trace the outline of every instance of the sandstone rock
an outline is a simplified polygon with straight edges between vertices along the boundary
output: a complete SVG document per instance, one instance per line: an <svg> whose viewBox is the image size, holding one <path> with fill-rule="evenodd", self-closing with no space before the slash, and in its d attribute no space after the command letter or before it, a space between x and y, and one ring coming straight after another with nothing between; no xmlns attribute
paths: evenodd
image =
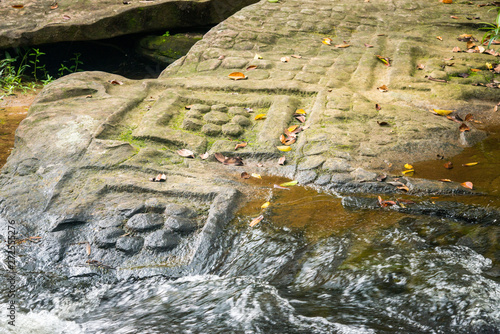
<svg viewBox="0 0 500 334"><path fill-rule="evenodd" d="M180 240L179 236L171 230L163 229L153 232L147 236L145 242L145 246L150 249L156 251L165 251L170 250L174 248L179 244Z"/></svg>
<svg viewBox="0 0 500 334"><path fill-rule="evenodd" d="M218 125L222 125L226 123L230 120L229 116L225 113L224 113L217 111L212 111L208 113L203 117L206 122Z"/></svg>
<svg viewBox="0 0 500 334"><path fill-rule="evenodd" d="M171 203L166 206L164 214L165 213L166 216L174 216L184 218L195 218L197 215L195 211L188 207L179 204Z"/></svg>
<svg viewBox="0 0 500 334"><path fill-rule="evenodd" d="M222 131L222 127L218 125L210 123L204 124L201 130L202 132L203 133L208 136L218 136Z"/></svg>
<svg viewBox="0 0 500 334"><path fill-rule="evenodd" d="M151 213L140 213L142 214L137 214L131 217L126 223L126 227L133 231L140 232L144 232L153 230L162 227L164 223L164 219L163 215L159 214Z"/></svg>
<svg viewBox="0 0 500 334"><path fill-rule="evenodd" d="M177 216L171 216L166 219L164 227L171 230L175 232L185 233L189 233L192 232L197 229L198 225L196 221L191 219L181 217Z"/></svg>
<svg viewBox="0 0 500 334"><path fill-rule="evenodd" d="M247 127L247 126L251 125L251 121L246 117L241 115L236 115L231 119L231 123L237 124L243 127Z"/></svg>
<svg viewBox="0 0 500 334"><path fill-rule="evenodd" d="M230 123L228 124L224 124L222 127L222 131L225 135L232 136L238 136L243 133L244 130L243 129L239 124L234 124Z"/></svg>
<svg viewBox="0 0 500 334"><path fill-rule="evenodd" d="M198 119L192 118L185 118L182 124L182 128L186 130L193 131L197 131L201 129L201 128L204 124L204 122Z"/></svg>
<svg viewBox="0 0 500 334"><path fill-rule="evenodd" d="M144 244L144 239L140 237L135 237L125 236L127 237L122 237L117 239L116 245L116 249L123 252L128 255L132 255L138 253L142 248Z"/></svg>
<svg viewBox="0 0 500 334"><path fill-rule="evenodd" d="M114 227L110 227L98 232L95 241L95 243L98 247L103 248L107 248L114 247L118 239L121 235L125 234L125 231L123 229Z"/></svg>

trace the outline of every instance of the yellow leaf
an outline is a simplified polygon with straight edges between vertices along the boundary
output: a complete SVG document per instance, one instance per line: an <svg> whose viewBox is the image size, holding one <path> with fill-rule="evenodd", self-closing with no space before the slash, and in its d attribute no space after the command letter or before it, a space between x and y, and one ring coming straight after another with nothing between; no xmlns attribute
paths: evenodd
<svg viewBox="0 0 500 334"><path fill-rule="evenodd" d="M473 166L478 164L478 162L473 162L469 163L466 163L461 166L463 166L468 167Z"/></svg>
<svg viewBox="0 0 500 334"><path fill-rule="evenodd" d="M234 72L229 74L229 78L235 80L242 80L247 78L243 73L239 72Z"/></svg>
<svg viewBox="0 0 500 334"><path fill-rule="evenodd" d="M293 125L291 126L286 130L291 133L296 130L299 126L300 125Z"/></svg>
<svg viewBox="0 0 500 334"><path fill-rule="evenodd" d="M303 109L299 109L295 111L295 114L307 114L307 112Z"/></svg>
<svg viewBox="0 0 500 334"><path fill-rule="evenodd" d="M255 60L259 59L263 59L263 57L258 54L255 54L254 59L257 59Z"/></svg>
<svg viewBox="0 0 500 334"><path fill-rule="evenodd" d="M479 72L482 70L480 69L471 68L470 70L473 72Z"/></svg>
<svg viewBox="0 0 500 334"><path fill-rule="evenodd" d="M265 114L260 114L256 115L254 119L256 120L265 119L266 119L267 115Z"/></svg>
<svg viewBox="0 0 500 334"><path fill-rule="evenodd" d="M269 201L265 203L261 206L261 209L267 209L265 208L269 207L270 203Z"/></svg>
<svg viewBox="0 0 500 334"><path fill-rule="evenodd" d="M323 38L322 43L327 45L331 45L332 39L328 38Z"/></svg>
<svg viewBox="0 0 500 334"><path fill-rule="evenodd" d="M406 169L413 169L414 167L413 166L409 164L405 164L404 167Z"/></svg>
<svg viewBox="0 0 500 334"><path fill-rule="evenodd" d="M262 179L261 175L254 173L252 173L251 176L255 178Z"/></svg>
<svg viewBox="0 0 500 334"><path fill-rule="evenodd" d="M486 67L489 69L492 69L493 67L491 63L486 63Z"/></svg>
<svg viewBox="0 0 500 334"><path fill-rule="evenodd" d="M434 110L430 110L430 112L443 116L449 115L451 113L455 111L456 110L448 110L432 109Z"/></svg>
<svg viewBox="0 0 500 334"><path fill-rule="evenodd" d="M291 151L292 147L291 149L291 146L277 146L277 149L283 152L286 152Z"/></svg>
<svg viewBox="0 0 500 334"><path fill-rule="evenodd" d="M403 175L407 175L412 176L414 172L414 169L411 169L403 171L402 172Z"/></svg>
<svg viewBox="0 0 500 334"><path fill-rule="evenodd" d="M280 186L285 187L294 186L298 184L298 181L294 180L295 181L291 181L280 184Z"/></svg>

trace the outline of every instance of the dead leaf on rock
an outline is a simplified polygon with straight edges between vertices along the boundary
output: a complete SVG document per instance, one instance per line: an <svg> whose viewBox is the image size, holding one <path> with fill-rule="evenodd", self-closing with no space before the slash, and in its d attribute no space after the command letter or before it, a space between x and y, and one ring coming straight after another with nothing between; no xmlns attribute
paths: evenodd
<svg viewBox="0 0 500 334"><path fill-rule="evenodd" d="M72 18L68 15L63 15L63 19L65 20L69 20Z"/></svg>
<svg viewBox="0 0 500 334"><path fill-rule="evenodd" d="M454 47L452 50L452 52L462 52L460 48L458 47Z"/></svg>
<svg viewBox="0 0 500 334"><path fill-rule="evenodd" d="M17 4L19 5L12 5L12 8L19 9L21 9L25 6L21 4Z"/></svg>
<svg viewBox="0 0 500 334"><path fill-rule="evenodd" d="M449 179L440 179L437 181L444 182L453 182Z"/></svg>
<svg viewBox="0 0 500 334"><path fill-rule="evenodd" d="M192 105L187 105L184 107L186 110L190 110L192 107Z"/></svg>
<svg viewBox="0 0 500 334"><path fill-rule="evenodd" d="M435 114L438 115L444 116L448 115L456 110L445 110L437 109L433 109L428 111L430 111L430 112Z"/></svg>
<svg viewBox="0 0 500 334"><path fill-rule="evenodd" d="M401 186L398 186L397 189L402 190L408 192L409 190L409 188L405 185Z"/></svg>
<svg viewBox="0 0 500 334"><path fill-rule="evenodd" d="M303 109L297 109L295 112L295 114L307 114L307 112Z"/></svg>
<svg viewBox="0 0 500 334"><path fill-rule="evenodd" d="M118 80L109 80L108 82L115 85L123 85L123 82L122 82Z"/></svg>
<svg viewBox="0 0 500 334"><path fill-rule="evenodd" d="M377 111L381 110L382 109L380 105L378 104L376 104L375 107Z"/></svg>
<svg viewBox="0 0 500 334"><path fill-rule="evenodd" d="M245 110L245 111L249 113L252 113L254 111L253 108L247 108L249 107L243 109Z"/></svg>
<svg viewBox="0 0 500 334"><path fill-rule="evenodd" d="M453 167L453 163L450 161L449 161L445 163L444 166L446 169L452 169Z"/></svg>
<svg viewBox="0 0 500 334"><path fill-rule="evenodd" d="M280 60L280 61L284 63L288 63L290 61L290 57L286 56L285 57L281 57Z"/></svg>
<svg viewBox="0 0 500 334"><path fill-rule="evenodd" d="M493 110L495 112L499 111L498 110L499 105L500 107L500 102L496 105L495 106Z"/></svg>
<svg viewBox="0 0 500 334"><path fill-rule="evenodd" d="M243 143L239 143L235 146L235 150L239 149L237 148L242 148L246 147L248 143L246 142L241 142Z"/></svg>
<svg viewBox="0 0 500 334"><path fill-rule="evenodd" d="M251 65L247 67L246 70L248 71L252 70L257 69L257 66L255 65Z"/></svg>
<svg viewBox="0 0 500 334"><path fill-rule="evenodd" d="M90 243L87 242L86 245L86 251L88 256L92 255L91 254L91 248Z"/></svg>
<svg viewBox="0 0 500 334"><path fill-rule="evenodd" d="M293 125L291 126L287 129L286 129L289 133L293 133L299 126L300 125Z"/></svg>
<svg viewBox="0 0 500 334"><path fill-rule="evenodd" d="M443 41L443 38L441 36L437 36L436 38L441 41Z"/></svg>
<svg viewBox="0 0 500 334"><path fill-rule="evenodd" d="M283 156L279 158L278 163L280 165L284 165L286 160L286 158L287 157Z"/></svg>
<svg viewBox="0 0 500 334"><path fill-rule="evenodd" d="M414 201L406 199L397 199L397 202L404 204L417 204Z"/></svg>
<svg viewBox="0 0 500 334"><path fill-rule="evenodd" d="M302 123L304 123L306 119L305 120L305 116L301 115L297 115L299 116L295 116L296 119Z"/></svg>
<svg viewBox="0 0 500 334"><path fill-rule="evenodd" d="M465 121L472 121L474 117L472 113L471 115L470 113L465 116Z"/></svg>
<svg viewBox="0 0 500 334"><path fill-rule="evenodd" d="M419 70L423 70L425 67L425 65L421 64L419 64L415 67Z"/></svg>
<svg viewBox="0 0 500 334"><path fill-rule="evenodd" d="M384 174L377 176L376 180L379 182L380 182L384 181L387 177L387 174Z"/></svg>
<svg viewBox="0 0 500 334"><path fill-rule="evenodd" d="M334 46L337 48L346 48L351 46L348 44L339 44Z"/></svg>
<svg viewBox="0 0 500 334"><path fill-rule="evenodd" d="M255 178L262 179L261 175L256 173L252 173L251 176Z"/></svg>
<svg viewBox="0 0 500 334"><path fill-rule="evenodd" d="M258 167L262 167L265 166L261 163L257 163L256 166Z"/></svg>
<svg viewBox="0 0 500 334"><path fill-rule="evenodd" d="M459 19L459 17L455 16L450 16L450 18L455 19Z"/></svg>
<svg viewBox="0 0 500 334"><path fill-rule="evenodd" d="M273 187L277 189L287 190L291 190L289 188L280 186L275 184L274 185Z"/></svg>
<svg viewBox="0 0 500 334"><path fill-rule="evenodd" d="M377 121L377 124L380 126L389 126L391 125L387 122L383 121Z"/></svg>
<svg viewBox="0 0 500 334"><path fill-rule="evenodd" d="M50 7L51 10L54 10L58 8L58 3L56 2L54 2Z"/></svg>
<svg viewBox="0 0 500 334"><path fill-rule="evenodd" d="M224 163L224 162L227 158L223 155L220 153L215 153L214 156L216 159L217 160L222 163Z"/></svg>
<svg viewBox="0 0 500 334"><path fill-rule="evenodd" d="M404 165L405 170L406 169L412 169L415 168L411 165L407 163Z"/></svg>
<svg viewBox="0 0 500 334"><path fill-rule="evenodd" d="M328 38L323 38L322 41L322 43L327 45L331 45L332 41L332 39Z"/></svg>
<svg viewBox="0 0 500 334"><path fill-rule="evenodd" d="M254 119L257 120L266 119L267 115L265 114L259 114L257 115L256 115Z"/></svg>
<svg viewBox="0 0 500 334"><path fill-rule="evenodd" d="M209 153L208 152L204 152L206 153L200 155L200 158L203 160L207 159L209 157Z"/></svg>
<svg viewBox="0 0 500 334"><path fill-rule="evenodd" d="M166 175L164 174L159 174L154 178L153 178L148 179L153 182L165 182L166 180Z"/></svg>
<svg viewBox="0 0 500 334"><path fill-rule="evenodd" d="M467 49L471 49L475 47L477 45L472 41L468 41L467 44Z"/></svg>
<svg viewBox="0 0 500 334"><path fill-rule="evenodd" d="M291 55L292 58L301 59L302 57L303 56L297 55Z"/></svg>
<svg viewBox="0 0 500 334"><path fill-rule="evenodd" d="M376 56L376 57L387 66L391 66L390 62L390 58L388 57L383 57L379 55Z"/></svg>
<svg viewBox="0 0 500 334"><path fill-rule="evenodd" d="M386 92L388 91L388 87L385 85L381 85L383 86L377 87L378 90L382 92Z"/></svg>
<svg viewBox="0 0 500 334"><path fill-rule="evenodd" d="M479 69L471 68L470 71L475 72L481 72L481 69Z"/></svg>
<svg viewBox="0 0 500 334"><path fill-rule="evenodd" d="M478 164L480 162L470 162L472 163L468 163L462 164L462 166L467 167L474 166Z"/></svg>
<svg viewBox="0 0 500 334"><path fill-rule="evenodd" d="M470 131L470 128L464 123L462 123L459 128L460 132L463 132Z"/></svg>
<svg viewBox="0 0 500 334"><path fill-rule="evenodd" d="M364 42L364 46L367 48L372 48L375 46L365 43Z"/></svg>
<svg viewBox="0 0 500 334"><path fill-rule="evenodd" d="M177 150L177 154L178 154L183 157L192 158L196 157L194 156L194 152L191 151L187 149L180 149L182 150Z"/></svg>
<svg viewBox="0 0 500 334"><path fill-rule="evenodd" d="M218 60L223 60L225 57L225 55L220 55L218 58Z"/></svg>
<svg viewBox="0 0 500 334"><path fill-rule="evenodd" d="M460 184L464 187L472 190L473 188L473 183L469 181L465 182Z"/></svg>
<svg viewBox="0 0 500 334"><path fill-rule="evenodd" d="M250 177L250 175L246 172L242 172L240 176L241 178L245 179L249 179Z"/></svg>
<svg viewBox="0 0 500 334"><path fill-rule="evenodd" d="M255 226L256 225L262 221L264 217L265 216L261 215L251 221L249 225L251 227Z"/></svg>
<svg viewBox="0 0 500 334"><path fill-rule="evenodd" d="M233 80L242 80L247 79L247 75L246 77L243 73L239 72L234 72L229 74L229 78Z"/></svg>
<svg viewBox="0 0 500 334"><path fill-rule="evenodd" d="M404 175L413 176L414 172L414 169L410 169L408 170L402 171L403 176Z"/></svg>
<svg viewBox="0 0 500 334"><path fill-rule="evenodd" d="M441 2L445 4L449 4L453 3L453 0L440 0L443 1Z"/></svg>

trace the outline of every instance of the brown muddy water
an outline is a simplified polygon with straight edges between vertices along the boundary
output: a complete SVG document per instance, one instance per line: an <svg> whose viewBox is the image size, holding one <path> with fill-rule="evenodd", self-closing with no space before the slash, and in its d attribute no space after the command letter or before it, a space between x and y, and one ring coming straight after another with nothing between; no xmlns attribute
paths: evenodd
<svg viewBox="0 0 500 334"><path fill-rule="evenodd" d="M0 169L5 164L7 159L11 152L14 145L15 132L20 122L25 118L27 114L28 106L16 106L14 107L8 107L0 108Z"/></svg>

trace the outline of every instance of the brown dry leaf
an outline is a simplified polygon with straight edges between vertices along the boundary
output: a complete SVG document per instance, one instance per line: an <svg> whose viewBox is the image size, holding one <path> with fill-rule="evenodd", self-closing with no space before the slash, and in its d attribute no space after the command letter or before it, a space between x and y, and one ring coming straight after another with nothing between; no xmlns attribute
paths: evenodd
<svg viewBox="0 0 500 334"><path fill-rule="evenodd" d="M472 190L473 188L473 183L469 181L466 182L460 184L462 185L462 186L466 188L468 188Z"/></svg>
<svg viewBox="0 0 500 334"><path fill-rule="evenodd" d="M281 62L286 63L290 61L290 57L286 56L285 57L281 57L280 60Z"/></svg>
<svg viewBox="0 0 500 334"><path fill-rule="evenodd" d="M218 60L223 60L225 57L225 55L220 55L218 58Z"/></svg>
<svg viewBox="0 0 500 334"><path fill-rule="evenodd" d="M224 162L227 158L223 155L220 153L215 153L214 156L219 162L224 163Z"/></svg>
<svg viewBox="0 0 500 334"><path fill-rule="evenodd" d="M462 121L458 115L451 116L447 115L446 118L453 121L461 124L462 122Z"/></svg>
<svg viewBox="0 0 500 334"><path fill-rule="evenodd" d="M470 40L470 41L467 42L467 49L471 49L475 47L476 45L474 42Z"/></svg>
<svg viewBox="0 0 500 334"><path fill-rule="evenodd" d="M455 16L450 16L450 18L455 19L459 19L459 17Z"/></svg>
<svg viewBox="0 0 500 334"><path fill-rule="evenodd" d="M303 115L302 115L295 116L296 119L302 123L304 123L306 119L305 118Z"/></svg>
<svg viewBox="0 0 500 334"><path fill-rule="evenodd" d="M301 59L302 57L303 56L297 55L291 55L292 58Z"/></svg>
<svg viewBox="0 0 500 334"><path fill-rule="evenodd" d="M17 5L12 5L12 8L19 9L21 9L25 6L21 4Z"/></svg>
<svg viewBox="0 0 500 334"><path fill-rule="evenodd" d="M499 105L500 107L500 102L496 105L495 106L493 110L495 112L499 111L498 110Z"/></svg>
<svg viewBox="0 0 500 334"><path fill-rule="evenodd" d="M283 156L279 158L278 163L280 165L284 165L285 163L286 158L287 157Z"/></svg>
<svg viewBox="0 0 500 334"><path fill-rule="evenodd" d="M72 18L68 15L63 15L63 19L65 20L69 20Z"/></svg>
<svg viewBox="0 0 500 334"><path fill-rule="evenodd" d="M382 92L386 92L388 91L388 87L385 85L383 85L377 88L377 89Z"/></svg>
<svg viewBox="0 0 500 334"><path fill-rule="evenodd" d="M229 157L224 160L223 164L226 165L242 166L244 165L243 161L241 157Z"/></svg>
<svg viewBox="0 0 500 334"><path fill-rule="evenodd" d="M283 144L287 146L292 145L294 142L295 144L296 138L292 137L288 137L284 143Z"/></svg>
<svg viewBox="0 0 500 334"><path fill-rule="evenodd" d="M453 163L450 161L449 161L445 163L444 166L446 169L452 169L453 167Z"/></svg>
<svg viewBox="0 0 500 334"><path fill-rule="evenodd" d="M247 67L246 70L248 71L256 69L258 67L255 65L251 65Z"/></svg>
<svg viewBox="0 0 500 334"><path fill-rule="evenodd" d="M459 128L460 132L463 132L470 131L470 128L464 123L462 123Z"/></svg>
<svg viewBox="0 0 500 334"><path fill-rule="evenodd" d="M52 10L59 8L58 7L58 3L56 2L54 3L50 6L51 11Z"/></svg>
<svg viewBox="0 0 500 334"><path fill-rule="evenodd" d="M441 41L443 41L443 38L441 36L437 36L436 38Z"/></svg>
<svg viewBox="0 0 500 334"><path fill-rule="evenodd" d="M116 85L123 85L123 82L116 80L110 80L109 83Z"/></svg>
<svg viewBox="0 0 500 334"><path fill-rule="evenodd" d="M474 117L472 113L471 115L470 113L465 116L465 121L472 121Z"/></svg>
<svg viewBox="0 0 500 334"><path fill-rule="evenodd" d="M364 42L364 46L367 48L372 48L375 46L365 43Z"/></svg>
<svg viewBox="0 0 500 334"><path fill-rule="evenodd" d="M348 44L339 44L334 46L337 48L346 48L351 46Z"/></svg>
<svg viewBox="0 0 500 334"><path fill-rule="evenodd" d="M200 155L200 158L203 160L207 159L209 157L209 153L208 152L204 152L206 153Z"/></svg>
<svg viewBox="0 0 500 334"><path fill-rule="evenodd" d="M376 104L375 107L377 111L381 110L382 109L380 105L378 104Z"/></svg>
<svg viewBox="0 0 500 334"><path fill-rule="evenodd" d="M405 185L401 186L398 186L397 189L406 191L407 193L409 190L409 188Z"/></svg>
<svg viewBox="0 0 500 334"><path fill-rule="evenodd" d="M458 47L454 47L452 50L452 52L461 52L461 49Z"/></svg>
<svg viewBox="0 0 500 334"><path fill-rule="evenodd" d="M166 175L164 174L159 174L154 178L150 178L150 181L155 182L165 182L166 180Z"/></svg>
<svg viewBox="0 0 500 334"><path fill-rule="evenodd" d="M377 176L376 180L379 182L380 182L384 181L387 177L387 174L384 174Z"/></svg>
<svg viewBox="0 0 500 334"><path fill-rule="evenodd" d="M234 72L229 74L229 78L235 80L242 80L247 79L247 75L246 77L243 73L239 72Z"/></svg>
<svg viewBox="0 0 500 334"><path fill-rule="evenodd" d="M387 122L383 121L377 121L377 124L380 126L389 126L391 125Z"/></svg>
<svg viewBox="0 0 500 334"><path fill-rule="evenodd" d="M92 98L92 95L87 95L84 97L88 98Z"/></svg>
<svg viewBox="0 0 500 334"><path fill-rule="evenodd" d="M469 69L473 72L481 72L481 69L470 68L472 69Z"/></svg>
<svg viewBox="0 0 500 334"><path fill-rule="evenodd" d="M265 114L259 114L257 115L256 115L254 119L257 120L266 119L267 115Z"/></svg>
<svg viewBox="0 0 500 334"><path fill-rule="evenodd" d="M88 256L92 255L91 254L91 248L90 243L87 242L86 245L86 251Z"/></svg>
<svg viewBox="0 0 500 334"><path fill-rule="evenodd" d="M193 105L187 105L184 107L186 110L190 110L191 109Z"/></svg>
<svg viewBox="0 0 500 334"><path fill-rule="evenodd" d="M332 39L328 38L323 38L322 43L327 45L331 45L332 41Z"/></svg>
<svg viewBox="0 0 500 334"><path fill-rule="evenodd" d="M286 136L283 134L281 134L280 137L280 142L283 144L285 144L286 140Z"/></svg>
<svg viewBox="0 0 500 334"><path fill-rule="evenodd" d="M265 216L261 215L251 221L249 225L251 227L255 226L256 225L262 221L264 217Z"/></svg>
<svg viewBox="0 0 500 334"><path fill-rule="evenodd" d="M256 166L258 167L262 167L265 166L261 163L257 163Z"/></svg>
<svg viewBox="0 0 500 334"><path fill-rule="evenodd" d="M440 179L437 181L446 182L453 182L449 179Z"/></svg>
<svg viewBox="0 0 500 334"><path fill-rule="evenodd" d="M415 67L419 70L423 70L425 67L425 65L421 64L419 64Z"/></svg>
<svg viewBox="0 0 500 334"><path fill-rule="evenodd" d="M453 0L442 0L442 3L446 4L450 4L453 3Z"/></svg>
<svg viewBox="0 0 500 334"><path fill-rule="evenodd" d="M246 142L241 142L243 143L239 143L235 146L235 150L237 150L239 148L243 148L247 146L249 144Z"/></svg>
<svg viewBox="0 0 500 334"><path fill-rule="evenodd" d="M194 156L194 152L191 151L187 149L180 149L182 150L177 150L177 154L178 154L183 157L192 158L196 157Z"/></svg>
<svg viewBox="0 0 500 334"><path fill-rule="evenodd" d="M480 162L470 162L472 163L468 163L462 164L462 166L467 167L474 166L478 164Z"/></svg>
<svg viewBox="0 0 500 334"><path fill-rule="evenodd" d="M250 177L250 175L246 172L242 172L240 176L241 178L245 179L249 179Z"/></svg>
<svg viewBox="0 0 500 334"><path fill-rule="evenodd" d="M414 201L406 199L397 199L397 202L405 204L417 204Z"/></svg>

